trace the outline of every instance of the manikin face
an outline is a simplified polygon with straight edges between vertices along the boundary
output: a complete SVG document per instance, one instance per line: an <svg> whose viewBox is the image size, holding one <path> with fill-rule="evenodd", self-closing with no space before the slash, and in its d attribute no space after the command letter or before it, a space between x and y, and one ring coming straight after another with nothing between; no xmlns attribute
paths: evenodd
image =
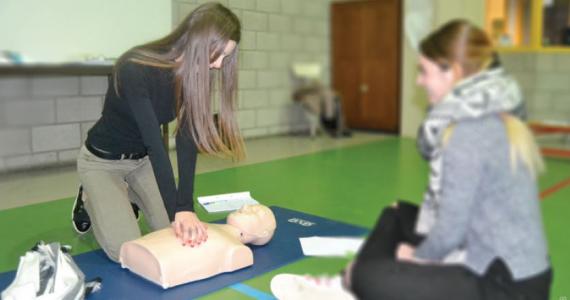
<svg viewBox="0 0 570 300"><path fill-rule="evenodd" d="M451 67L445 70L433 61L422 55L420 55L419 72L417 79L417 84L421 86L426 90L430 104L434 105L442 101L443 99L451 90L460 77L460 71L457 66Z"/></svg>
<svg viewBox="0 0 570 300"><path fill-rule="evenodd" d="M267 206L257 204L255 205L245 205L240 209L228 215L227 220L227 224L234 226L240 230L241 234L240 240L244 243L250 243L256 245L262 245L267 243L272 237L277 224L273 213Z"/></svg>
<svg viewBox="0 0 570 300"><path fill-rule="evenodd" d="M226 45L224 50L222 54L213 62L210 63L209 68L212 69L220 69L222 65L223 61L224 58L229 55L233 52L237 45L236 41L230 40Z"/></svg>

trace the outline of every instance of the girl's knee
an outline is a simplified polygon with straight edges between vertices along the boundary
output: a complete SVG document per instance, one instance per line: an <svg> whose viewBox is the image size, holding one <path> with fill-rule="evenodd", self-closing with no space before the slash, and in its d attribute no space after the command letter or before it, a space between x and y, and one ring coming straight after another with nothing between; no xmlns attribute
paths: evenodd
<svg viewBox="0 0 570 300"><path fill-rule="evenodd" d="M116 263L119 263L120 251L120 247L104 246L106 247L102 247L103 250L109 259Z"/></svg>

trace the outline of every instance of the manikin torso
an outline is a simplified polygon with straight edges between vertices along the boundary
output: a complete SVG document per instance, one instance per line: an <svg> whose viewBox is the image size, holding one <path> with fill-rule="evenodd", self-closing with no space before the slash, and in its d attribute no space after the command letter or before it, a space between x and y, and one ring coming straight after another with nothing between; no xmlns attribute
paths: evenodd
<svg viewBox="0 0 570 300"><path fill-rule="evenodd" d="M198 247L183 246L181 242L176 236L172 228L167 228L151 233L140 238L123 244L120 253L120 260L122 267L127 268L131 271L165 288L214 276L221 273L234 271L249 266L254 263L252 250L243 243L264 244L272 237L275 226L274 216L268 208L255 205L257 211L251 214L240 214L240 210L228 219L228 224L207 224L208 239ZM265 232L269 232L270 236L261 236L256 232L256 238L252 238L250 234L244 234L245 224L258 228L266 227ZM252 223L252 214L255 218ZM265 215L260 218L259 214Z"/></svg>
<svg viewBox="0 0 570 300"><path fill-rule="evenodd" d="M189 282L207 278L223 272L229 272L249 266L253 264L253 254L249 247L245 246L239 239L239 232L230 225L208 224L208 240L198 247L182 246L180 240L176 237L172 228L168 228L151 233L139 239L124 244L121 249L120 258L121 264L137 274L166 288Z"/></svg>

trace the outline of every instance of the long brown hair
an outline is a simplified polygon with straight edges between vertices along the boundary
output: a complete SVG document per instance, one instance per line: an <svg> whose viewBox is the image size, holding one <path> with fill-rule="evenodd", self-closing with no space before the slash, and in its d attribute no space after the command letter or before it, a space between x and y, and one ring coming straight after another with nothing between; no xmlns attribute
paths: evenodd
<svg viewBox="0 0 570 300"><path fill-rule="evenodd" d="M196 8L168 35L158 40L132 48L120 57L115 65L114 76L115 91L119 94L117 72L119 66L126 61L157 67L173 69L176 101L177 130L188 129L199 150L205 153L232 157L239 160L245 156L244 143L236 120L237 68L238 47L224 59L220 70L210 70L209 65L222 55L228 42L232 40L239 44L241 36L241 25L237 16L226 7L218 3L206 3ZM215 87L219 88L219 117L214 119L212 105Z"/></svg>
<svg viewBox="0 0 570 300"><path fill-rule="evenodd" d="M425 38L420 44L420 52L426 57L435 62L441 67L445 69L449 68L453 63L457 63L462 67L464 77L474 74L486 68L494 63L498 63L498 57L497 57L491 40L483 30L466 20L460 19L456 19L445 24Z"/></svg>

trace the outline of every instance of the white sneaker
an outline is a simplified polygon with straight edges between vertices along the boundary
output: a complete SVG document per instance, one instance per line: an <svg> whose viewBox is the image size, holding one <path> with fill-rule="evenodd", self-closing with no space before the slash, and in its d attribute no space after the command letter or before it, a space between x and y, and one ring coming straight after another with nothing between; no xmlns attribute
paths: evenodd
<svg viewBox="0 0 570 300"><path fill-rule="evenodd" d="M279 300L321 299L334 300L355 300L356 298L342 287L342 280L340 276L329 277L325 276L321 277L304 276L289 274L279 274L272 278L270 286L273 294Z"/></svg>

